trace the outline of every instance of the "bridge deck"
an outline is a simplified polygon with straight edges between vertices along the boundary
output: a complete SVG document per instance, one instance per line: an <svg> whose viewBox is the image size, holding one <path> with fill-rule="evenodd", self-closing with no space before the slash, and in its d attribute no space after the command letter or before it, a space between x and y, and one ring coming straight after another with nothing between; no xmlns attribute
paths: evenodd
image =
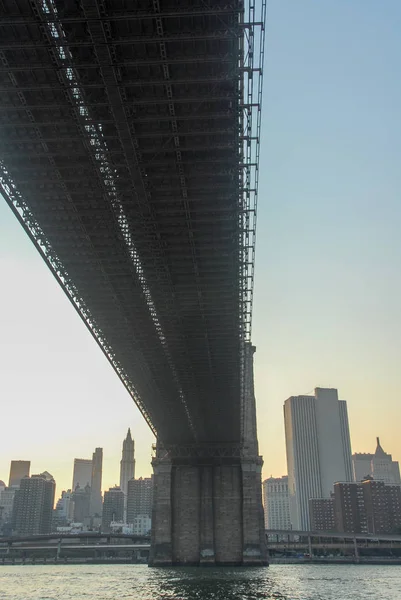
<svg viewBox="0 0 401 600"><path fill-rule="evenodd" d="M120 0L2 0L0 24L0 188L155 432L166 442L234 442L240 439L244 341L249 341L253 269L263 28L255 43L255 12L250 6L246 15L241 1L142 0L139 4Z"/></svg>

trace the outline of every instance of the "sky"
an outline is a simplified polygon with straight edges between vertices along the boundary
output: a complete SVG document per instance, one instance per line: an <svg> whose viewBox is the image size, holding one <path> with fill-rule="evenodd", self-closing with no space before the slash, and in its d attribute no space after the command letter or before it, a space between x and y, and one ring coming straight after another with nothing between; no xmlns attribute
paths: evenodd
<svg viewBox="0 0 401 600"><path fill-rule="evenodd" d="M378 435L385 450L401 461L400 410L401 370L401 107L401 3L397 0L269 0L267 27L253 333L259 441L264 460L264 476L286 474L283 403L288 396L309 393L317 386L338 388L341 399L347 399L353 452L373 452ZM103 488L118 483L122 441L129 426L136 441L137 476L149 476L153 436L119 380L4 201L0 199L0 479L8 481L10 459L30 459L33 473L48 471L56 478L57 494L71 486L73 457L90 458L95 447L104 448Z"/></svg>

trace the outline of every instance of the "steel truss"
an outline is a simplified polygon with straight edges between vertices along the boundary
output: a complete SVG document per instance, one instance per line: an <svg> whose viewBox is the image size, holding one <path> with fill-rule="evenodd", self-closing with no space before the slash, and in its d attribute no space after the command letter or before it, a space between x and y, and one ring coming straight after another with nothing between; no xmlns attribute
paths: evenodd
<svg viewBox="0 0 401 600"><path fill-rule="evenodd" d="M160 440L175 440L182 449L188 444L208 442L221 442L219 453L234 452L232 442L240 443L245 391L245 345L250 341L252 304L266 0L259 2L261 14L257 15L254 0L220 2L216 0L143 0L140 10L126 10L124 0L3 0L0 24L0 184L4 196Z"/></svg>
<svg viewBox="0 0 401 600"><path fill-rule="evenodd" d="M239 459L243 457L243 451L241 443L235 444L189 444L185 445L173 444L169 444L165 445L159 444L153 446L153 458L159 461L169 461L179 459Z"/></svg>

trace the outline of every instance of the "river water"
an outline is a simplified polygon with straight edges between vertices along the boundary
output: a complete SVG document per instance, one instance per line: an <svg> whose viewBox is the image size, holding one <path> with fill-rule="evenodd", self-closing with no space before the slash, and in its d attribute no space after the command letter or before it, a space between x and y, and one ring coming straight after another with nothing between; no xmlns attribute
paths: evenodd
<svg viewBox="0 0 401 600"><path fill-rule="evenodd" d="M0 566L0 600L7 600L228 600L401 600L401 566L328 565L273 565L267 568L214 568L207 569L185 568L151 568L141 565L65 565L61 566L52 565Z"/></svg>

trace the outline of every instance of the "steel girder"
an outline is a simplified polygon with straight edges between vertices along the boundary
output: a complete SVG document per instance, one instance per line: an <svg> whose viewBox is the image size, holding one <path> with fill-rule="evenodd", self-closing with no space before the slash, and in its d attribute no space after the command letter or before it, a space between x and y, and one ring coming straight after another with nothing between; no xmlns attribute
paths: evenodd
<svg viewBox="0 0 401 600"><path fill-rule="evenodd" d="M249 3L247 20L241 2L189 3L183 0L147 0L138 11L127 11L124 0L83 0L78 4L69 0L4 0L0 32L0 77L1 187L7 200L155 432L164 443L240 443L243 396L244 344L249 341L253 274L253 259L257 170L261 96L254 99L252 79L260 86L262 51L254 65L254 31L258 26L263 40L264 12L259 24Z"/></svg>

